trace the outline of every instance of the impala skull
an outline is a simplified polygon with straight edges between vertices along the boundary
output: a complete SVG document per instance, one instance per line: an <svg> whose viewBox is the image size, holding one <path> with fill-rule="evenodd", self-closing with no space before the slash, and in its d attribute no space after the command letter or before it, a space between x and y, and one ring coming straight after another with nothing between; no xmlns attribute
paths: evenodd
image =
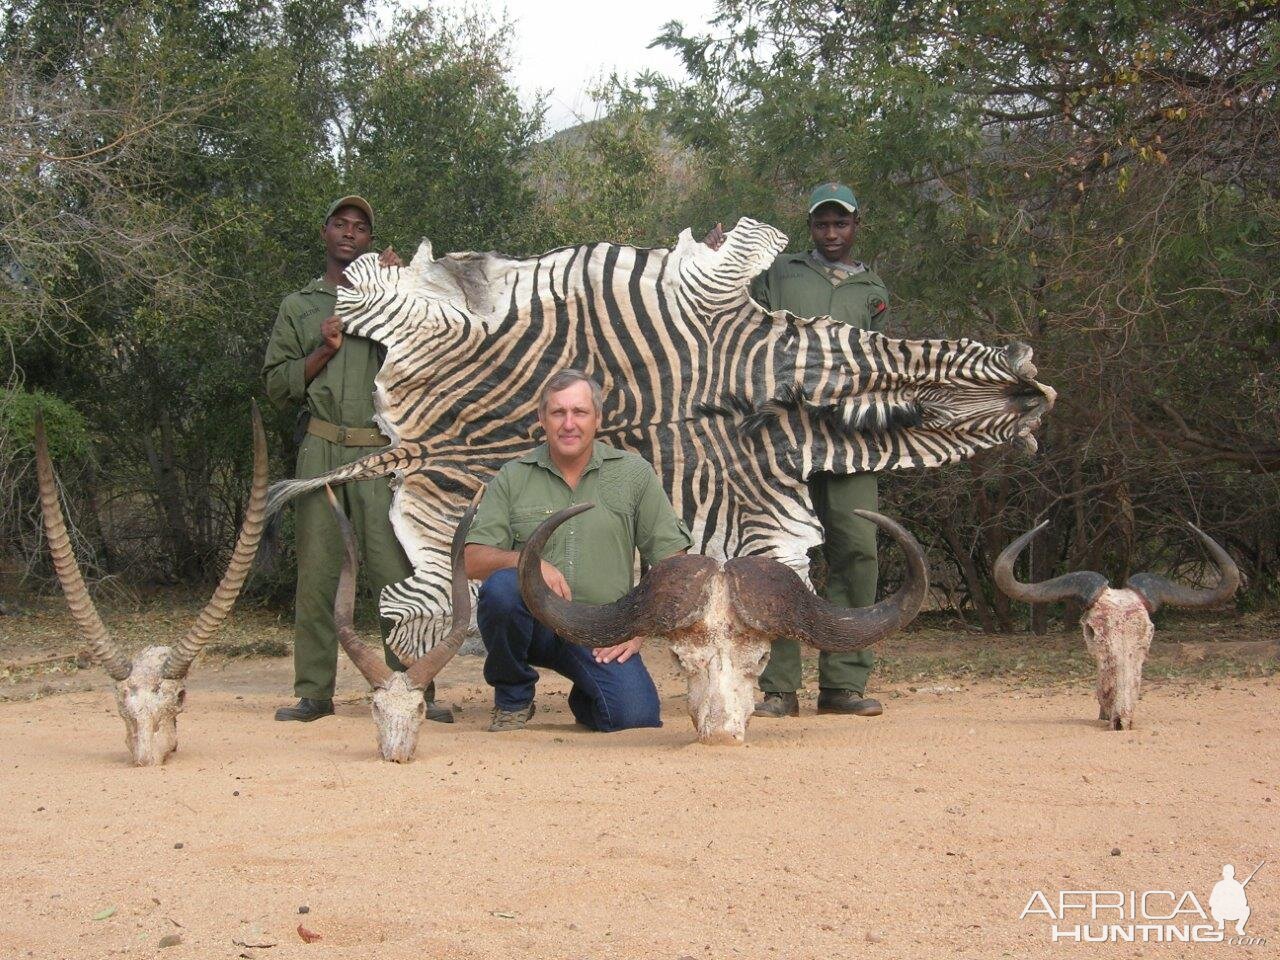
<svg viewBox="0 0 1280 960"><path fill-rule="evenodd" d="M477 507L478 497L466 510L455 533L451 550L453 626L448 635L403 671L393 671L378 653L355 635L353 619L358 562L353 528L339 506L331 488L326 485L326 491L344 539L345 555L335 598L334 618L340 644L373 689L371 709L375 724L380 753L383 760L402 763L412 761L416 748L420 727L425 715L424 690L462 646L470 621L470 591L462 559L466 536Z"/></svg>
<svg viewBox="0 0 1280 960"><path fill-rule="evenodd" d="M1195 525L1188 523L1208 550L1220 570L1219 584L1207 590L1177 584L1153 573L1139 573L1129 577L1123 589L1112 589L1104 575L1090 571L1071 572L1041 583L1023 585L1013 575L1013 564L1026 545L1048 525L1048 520L1011 543L998 557L993 571L996 584L1009 597L1027 602L1049 602L1075 598L1086 605L1080 622L1086 646L1098 664L1097 696L1101 719L1113 730L1130 729L1140 692L1144 663L1155 631L1150 616L1164 604L1188 608L1209 606L1226 600L1234 594L1240 583L1240 571L1224 549Z"/></svg>
<svg viewBox="0 0 1280 960"><path fill-rule="evenodd" d="M534 617L567 641L590 647L611 646L635 636L664 636L687 679L689 712L702 743L742 743L753 707L754 685L774 638L791 638L826 651L847 652L862 649L890 635L915 619L927 591L927 571L923 553L915 539L897 523L871 511L855 511L888 532L900 544L907 558L907 577L898 592L869 608L840 609L813 594L795 572L779 562L763 557L732 558L723 565L705 555L676 555L655 565L632 591L612 604L587 605L563 600L552 592L541 575L541 550L559 524L592 507L593 503L575 505L550 517L535 531L521 551L518 570L521 594Z"/></svg>
<svg viewBox="0 0 1280 960"><path fill-rule="evenodd" d="M116 683L115 690L118 709L126 724L126 743L135 766L162 764L177 747L177 716L185 704L185 679L197 655L227 617L248 574L262 532L267 490L267 449L261 419L255 403L253 410L254 459L253 482L247 511L228 567L212 598L183 639L174 646L149 646L130 659L115 645L98 614L79 571L62 514L41 416L37 413L35 427L36 463L42 511L54 567L74 618L91 653Z"/></svg>

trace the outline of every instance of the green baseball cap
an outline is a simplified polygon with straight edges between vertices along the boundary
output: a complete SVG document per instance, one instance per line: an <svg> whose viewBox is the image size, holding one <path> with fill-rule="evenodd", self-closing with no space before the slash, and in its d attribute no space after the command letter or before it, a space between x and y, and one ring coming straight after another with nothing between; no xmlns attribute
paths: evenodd
<svg viewBox="0 0 1280 960"><path fill-rule="evenodd" d="M352 206L362 211L368 219L371 232L374 226L374 217L373 210L369 202L361 196L355 195L348 195L335 200L327 209L323 222L326 223L341 207Z"/></svg>
<svg viewBox="0 0 1280 960"><path fill-rule="evenodd" d="M859 210L858 202L851 188L843 184L835 182L827 182L815 187L809 196L808 213L811 214L820 206L827 203L834 203L852 213L857 214Z"/></svg>

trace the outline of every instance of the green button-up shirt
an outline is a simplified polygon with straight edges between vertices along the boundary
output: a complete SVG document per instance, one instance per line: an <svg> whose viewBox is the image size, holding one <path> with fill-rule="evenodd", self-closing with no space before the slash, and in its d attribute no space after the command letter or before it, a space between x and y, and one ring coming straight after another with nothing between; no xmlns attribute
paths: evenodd
<svg viewBox="0 0 1280 960"><path fill-rule="evenodd" d="M318 419L348 427L374 427L374 379L381 366L385 352L381 346L366 338L344 335L341 348L309 384L305 380L306 357L322 343L321 327L325 319L335 313L336 287L318 278L282 301L264 358L263 373L269 398L281 408L303 404Z"/></svg>
<svg viewBox="0 0 1280 960"><path fill-rule="evenodd" d="M770 267L754 279L751 286L752 298L770 310L785 310L802 317L830 316L835 320L858 328L883 332L885 318L887 314L888 292L882 280L870 268L859 271L834 284L820 266L812 260L809 253L785 253L778 256Z"/></svg>
<svg viewBox="0 0 1280 960"><path fill-rule="evenodd" d="M675 513L652 466L640 456L595 441L590 460L575 489L570 488L552 461L546 443L504 466L489 483L466 541L506 550L519 550L547 517L571 505L592 501L597 506L561 524L544 549L543 557L564 574L575 601L596 604L613 602L633 587L635 550L650 565L688 548L693 544L686 526Z"/></svg>

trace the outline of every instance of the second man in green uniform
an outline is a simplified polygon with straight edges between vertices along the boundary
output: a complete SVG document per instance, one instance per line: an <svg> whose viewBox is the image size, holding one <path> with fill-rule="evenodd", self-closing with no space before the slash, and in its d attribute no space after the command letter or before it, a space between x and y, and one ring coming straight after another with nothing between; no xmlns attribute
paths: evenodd
<svg viewBox="0 0 1280 960"><path fill-rule="evenodd" d="M860 220L859 206L852 189L840 183L826 183L814 188L808 202L808 222L813 248L805 253L782 253L752 284L752 297L769 310L784 310L803 317L826 316L858 328L882 332L888 304L888 289L874 271L852 257L852 247ZM810 479L810 493L825 534L824 553L828 569L824 598L843 607L864 607L875 602L878 573L875 525L854 515L854 509L877 510L878 486L875 474L837 475L823 472ZM879 701L865 697L866 684L874 662L870 649L852 654L820 654L818 712L877 716L883 711ZM802 684L800 647L794 640L777 640L759 682L765 695L754 715L780 717L798 715L797 691ZM719 224L706 238L707 245L717 249L725 237Z"/></svg>

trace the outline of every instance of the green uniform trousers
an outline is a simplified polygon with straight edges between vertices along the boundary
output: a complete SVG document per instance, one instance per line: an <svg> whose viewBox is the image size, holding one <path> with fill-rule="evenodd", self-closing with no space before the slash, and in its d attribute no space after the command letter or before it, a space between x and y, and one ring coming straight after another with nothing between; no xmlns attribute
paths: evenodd
<svg viewBox="0 0 1280 960"><path fill-rule="evenodd" d="M824 553L828 571L823 597L832 603L853 608L873 605L876 597L878 570L875 524L853 515L854 509L877 510L878 483L876 474L837 475L825 473L814 476L809 483L816 514L825 530ZM870 648L852 653L836 654L821 652L819 660L819 685L821 689L850 690L864 693L874 660ZM769 660L759 679L760 688L767 693L787 693L799 690L803 686L800 643L789 639L778 639L773 642Z"/></svg>
<svg viewBox="0 0 1280 960"><path fill-rule="evenodd" d="M333 616L334 599L344 554L342 537L323 488L296 499L296 541L298 572L295 608L295 696L316 699L331 699L334 693L338 646ZM408 578L413 570L391 527L389 516L391 493L387 478L343 483L333 488L340 505L351 521L360 546L361 568L376 597L384 586ZM367 455L374 448L341 446L307 434L298 453L296 477L311 478ZM396 671L404 668L389 647L385 649L386 662ZM380 624L384 644L393 623L383 617Z"/></svg>

